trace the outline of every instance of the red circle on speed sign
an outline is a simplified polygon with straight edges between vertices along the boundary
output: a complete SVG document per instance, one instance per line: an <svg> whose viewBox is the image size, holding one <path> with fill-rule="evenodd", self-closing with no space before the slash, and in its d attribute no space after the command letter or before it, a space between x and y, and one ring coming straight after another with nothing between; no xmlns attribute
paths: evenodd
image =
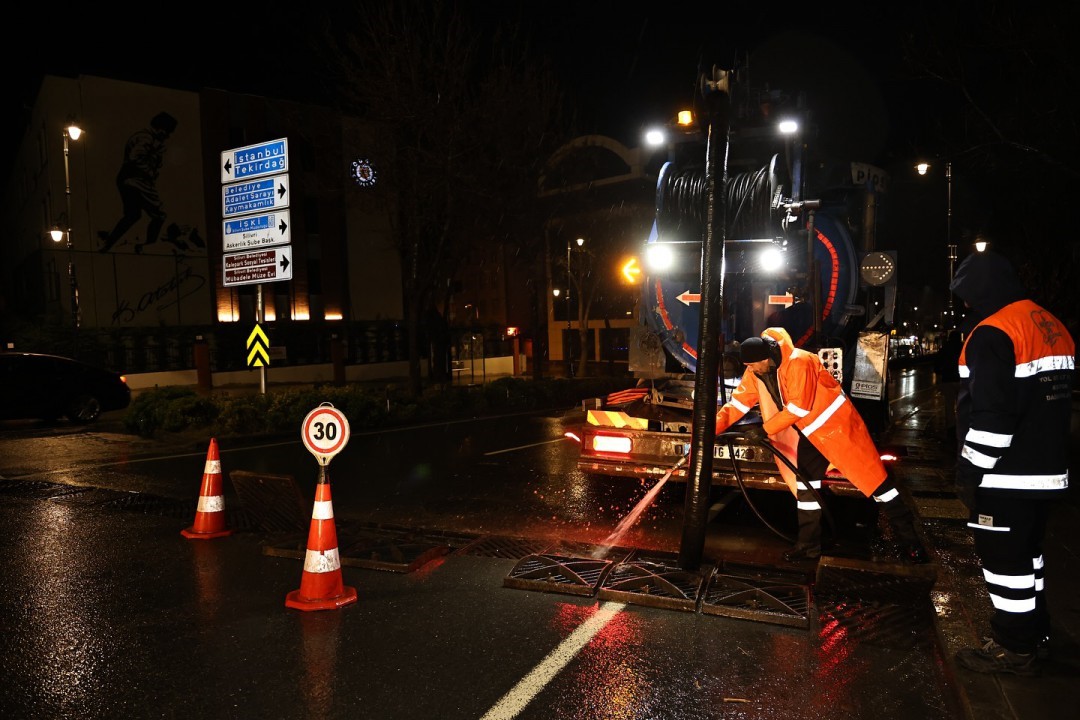
<svg viewBox="0 0 1080 720"><path fill-rule="evenodd" d="M344 414L329 404L323 404L308 413L302 424L302 439L305 446L318 460L323 465L327 465L332 457L341 451L347 443L350 436L350 426Z"/></svg>

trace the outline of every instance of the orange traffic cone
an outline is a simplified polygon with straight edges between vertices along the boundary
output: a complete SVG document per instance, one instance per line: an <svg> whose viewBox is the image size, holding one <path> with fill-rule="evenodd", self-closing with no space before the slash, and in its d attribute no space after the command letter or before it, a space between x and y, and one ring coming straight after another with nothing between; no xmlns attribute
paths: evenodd
<svg viewBox="0 0 1080 720"><path fill-rule="evenodd" d="M225 528L225 522L223 489L221 477L221 467L216 439L212 438L207 454L198 505L193 525L181 531L182 535L190 539L210 539L230 535L232 530Z"/></svg>
<svg viewBox="0 0 1080 720"><path fill-rule="evenodd" d="M300 588L287 594L285 605L289 607L307 611L338 608L357 601L357 593L355 588L343 586L343 581L329 483L320 482L317 486Z"/></svg>

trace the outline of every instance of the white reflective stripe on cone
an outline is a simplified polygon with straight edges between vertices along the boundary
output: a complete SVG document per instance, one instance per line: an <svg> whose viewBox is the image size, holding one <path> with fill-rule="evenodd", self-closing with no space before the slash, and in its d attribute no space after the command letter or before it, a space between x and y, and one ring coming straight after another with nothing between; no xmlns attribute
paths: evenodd
<svg viewBox="0 0 1080 720"><path fill-rule="evenodd" d="M334 518L332 503L331 501L315 501L313 507L312 520L329 520Z"/></svg>
<svg viewBox="0 0 1080 720"><path fill-rule="evenodd" d="M204 474L221 474L221 464L220 460L207 460L205 464L204 470Z"/></svg>
<svg viewBox="0 0 1080 720"><path fill-rule="evenodd" d="M224 500L223 496L200 496L198 504L197 511L201 513L219 512L223 511L224 505Z"/></svg>
<svg viewBox="0 0 1080 720"><path fill-rule="evenodd" d="M323 573L336 571L340 569L340 561L338 548L334 548L326 551L315 551L310 549L306 551L304 566L304 571L311 573Z"/></svg>

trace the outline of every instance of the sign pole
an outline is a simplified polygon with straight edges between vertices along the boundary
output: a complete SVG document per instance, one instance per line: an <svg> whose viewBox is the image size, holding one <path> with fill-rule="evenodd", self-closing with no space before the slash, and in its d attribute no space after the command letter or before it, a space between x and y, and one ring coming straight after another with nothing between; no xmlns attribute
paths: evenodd
<svg viewBox="0 0 1080 720"><path fill-rule="evenodd" d="M257 319L257 323L261 325L265 319L263 295L263 284L257 284L257 305L256 309ZM266 395L267 373L267 366L263 363L260 367L260 394Z"/></svg>

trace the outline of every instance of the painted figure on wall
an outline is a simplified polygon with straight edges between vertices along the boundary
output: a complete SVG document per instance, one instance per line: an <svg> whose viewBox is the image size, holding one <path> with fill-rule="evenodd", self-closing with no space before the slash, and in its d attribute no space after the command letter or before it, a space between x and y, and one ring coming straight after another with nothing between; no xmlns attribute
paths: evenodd
<svg viewBox="0 0 1080 720"><path fill-rule="evenodd" d="M149 217L145 241L134 245L135 253L141 253L144 247L157 242L164 228L165 232L163 240L172 244L179 250L189 250L189 243L201 248L206 246L197 230L174 223L165 228L167 213L157 188L157 179L164 161L167 140L176 129L178 122L173 115L163 111L151 118L149 127L138 130L130 136L125 145L122 165L115 180L122 202L123 214L110 232L99 231L98 235L102 242L99 252L109 252L145 214Z"/></svg>

